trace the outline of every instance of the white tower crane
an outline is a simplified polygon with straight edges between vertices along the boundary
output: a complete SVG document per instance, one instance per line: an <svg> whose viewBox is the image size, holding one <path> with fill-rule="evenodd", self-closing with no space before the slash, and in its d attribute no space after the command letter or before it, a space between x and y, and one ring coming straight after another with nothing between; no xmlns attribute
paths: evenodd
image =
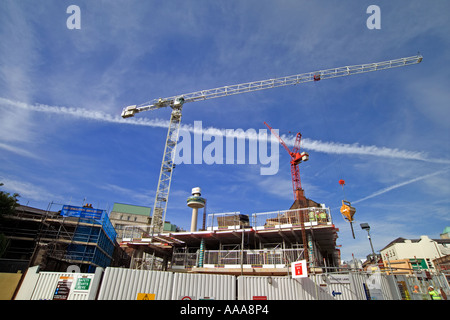
<svg viewBox="0 0 450 320"><path fill-rule="evenodd" d="M172 110L166 141L157 190L152 214L151 227L152 234L162 232L166 213L172 175L174 166L173 162L176 148L181 120L182 108L185 103L198 101L255 91L279 87L346 76L417 64L421 62L423 58L420 54L414 56L380 62L335 68L271 79L226 86L179 95L171 97L158 99L139 105L134 105L124 108L122 114L123 118L133 117L138 112L153 110L170 106Z"/></svg>

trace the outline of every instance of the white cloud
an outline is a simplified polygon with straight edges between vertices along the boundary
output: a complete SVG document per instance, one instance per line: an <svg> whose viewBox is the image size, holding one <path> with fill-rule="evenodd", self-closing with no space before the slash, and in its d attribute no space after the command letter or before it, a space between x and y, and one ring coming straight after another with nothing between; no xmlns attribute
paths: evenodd
<svg viewBox="0 0 450 320"><path fill-rule="evenodd" d="M384 147L359 145L358 143L350 144L345 144L337 142L326 142L306 138L302 140L302 145L304 149L331 154L352 154L361 155L422 161L434 163L446 164L450 164L450 160L446 159L429 158L425 152L419 152L388 148ZM123 119L118 115L114 116L100 111L93 111L81 108L50 106L42 104L31 105L26 103L11 100L0 97L0 104L32 111L51 113L71 116L79 118L112 123L167 128L169 121L166 120L142 118ZM202 129L203 134L220 135L226 136L229 130L210 127ZM238 134L239 131L233 130L232 133L235 138L257 139L258 135L250 135L247 133ZM281 137L288 146L294 146L295 136L283 135ZM195 133L195 127L190 125L182 125L182 129Z"/></svg>
<svg viewBox="0 0 450 320"><path fill-rule="evenodd" d="M21 156L37 159L40 159L40 157L22 148L21 148L3 143L0 142L0 148L17 154Z"/></svg>
<svg viewBox="0 0 450 320"><path fill-rule="evenodd" d="M136 202L142 205L146 205L153 204L154 198L154 192L144 191L146 192L127 188L112 184L104 184L100 185L101 190L102 189L113 193L120 196L115 196L115 198L124 199L130 199L126 201L127 203Z"/></svg>
<svg viewBox="0 0 450 320"><path fill-rule="evenodd" d="M41 64L40 55L40 46L34 20L38 17L37 10L32 10L33 14L29 15L31 5L14 1L3 1L0 13L0 37L2 40L0 43L0 74L1 94L18 100L29 102L37 87L39 85L32 76Z"/></svg>
<svg viewBox="0 0 450 320"><path fill-rule="evenodd" d="M3 188L12 192L18 193L20 196L19 201L22 203L23 202L20 198L29 200L42 201L48 201L49 199L58 200L62 200L62 198L51 193L43 187L29 182L18 181L16 180L3 177L0 177L0 181L4 184Z"/></svg>

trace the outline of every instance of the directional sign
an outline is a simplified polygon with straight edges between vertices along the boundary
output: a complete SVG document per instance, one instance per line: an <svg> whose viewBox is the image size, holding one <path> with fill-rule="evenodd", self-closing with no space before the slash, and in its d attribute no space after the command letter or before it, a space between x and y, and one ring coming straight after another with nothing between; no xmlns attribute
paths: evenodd
<svg viewBox="0 0 450 320"><path fill-rule="evenodd" d="M341 295L342 293L343 292L338 292L333 290L332 293L333 297L338 296L336 295Z"/></svg>

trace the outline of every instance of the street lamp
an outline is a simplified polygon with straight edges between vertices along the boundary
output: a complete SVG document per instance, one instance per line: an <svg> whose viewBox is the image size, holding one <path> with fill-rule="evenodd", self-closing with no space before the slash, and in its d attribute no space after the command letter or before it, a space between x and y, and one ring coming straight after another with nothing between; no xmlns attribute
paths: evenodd
<svg viewBox="0 0 450 320"><path fill-rule="evenodd" d="M361 223L360 225L362 229L367 231L368 233L368 237L372 251L373 257L374 260L376 261L375 253L373 247L370 235L370 227L368 223Z"/></svg>

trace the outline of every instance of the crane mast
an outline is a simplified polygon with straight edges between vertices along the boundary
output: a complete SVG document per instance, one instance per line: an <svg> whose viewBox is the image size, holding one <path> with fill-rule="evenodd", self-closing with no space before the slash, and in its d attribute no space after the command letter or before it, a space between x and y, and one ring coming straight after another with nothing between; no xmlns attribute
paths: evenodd
<svg viewBox="0 0 450 320"><path fill-rule="evenodd" d="M150 228L152 237L156 231L158 233L163 231L165 218L165 214L167 210L167 205L174 166L174 160L177 142L178 141L179 131L181 120L183 103L180 100L172 109L165 146L160 172L157 191L155 197L153 212Z"/></svg>
<svg viewBox="0 0 450 320"><path fill-rule="evenodd" d="M300 174L299 169L299 165L301 162L309 160L309 155L305 152L300 153L301 137L301 133L299 132L297 133L292 151L289 149L285 143L272 127L270 127L265 121L264 123L271 132L279 141L282 146L286 149L289 154L291 158L290 165L291 163L291 173L294 196L294 204L296 203L301 208L307 206L307 202L304 196L304 191L301 186ZM297 211L299 215L302 233L302 242L305 249L307 243L306 239L306 235L304 221L304 212ZM304 257L308 262L308 250L304 249Z"/></svg>
<svg viewBox="0 0 450 320"><path fill-rule="evenodd" d="M162 232L164 224L173 170L174 166L173 163L181 120L181 114L182 108L185 103L205 100L244 93L317 81L388 69L416 64L421 62L423 58L421 55L418 55L409 57L373 63L341 67L305 73L289 76L220 87L212 89L198 91L166 98L155 99L149 102L138 105L132 105L124 108L121 115L124 118L131 117L140 112L154 110L165 107L171 107L172 111L171 116L160 173L151 222L151 230L152 234Z"/></svg>

